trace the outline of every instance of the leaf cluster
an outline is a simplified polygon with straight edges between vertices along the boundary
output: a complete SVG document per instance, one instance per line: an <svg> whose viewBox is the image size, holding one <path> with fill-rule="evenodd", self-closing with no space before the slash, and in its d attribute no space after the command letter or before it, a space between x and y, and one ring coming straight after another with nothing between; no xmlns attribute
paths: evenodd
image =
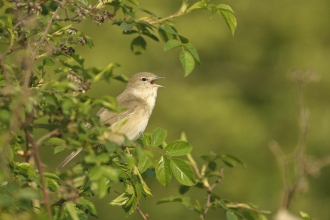
<svg viewBox="0 0 330 220"><path fill-rule="evenodd" d="M164 40L164 51L181 48L179 58L184 70L185 76L189 75L200 60L197 50L174 26L173 20L179 17L200 9L210 10L212 18L216 13L221 14L233 34L236 27L236 20L229 5L215 5L205 0L200 1L190 6L188 1L184 1L178 11L166 17L160 17L146 9L139 9L137 0L103 0L93 6L86 0L38 1L17 0L1 5L5 14L0 15L0 43L8 48L0 55L0 168L0 219L8 219L12 216L17 219L88 219L88 216L97 217L96 207L88 198L93 197L103 198L111 192L119 195L108 204L121 207L127 216L139 208L140 199L152 196L152 192L147 183L147 178L156 178L161 185L168 186L173 177L181 184L180 193L184 194L189 188L196 187L207 191L207 199L205 205L193 204L184 196L163 200L159 202L179 201L204 219L209 208L226 210L228 219L247 218L245 212L250 213L252 219L261 219L262 214L252 205L227 201L212 193L212 188L222 179L222 174L216 170L216 160L221 160L224 165L233 166L242 162L235 157L223 154L213 154L202 157L205 163L200 171L190 154L193 148L184 138L166 143L167 131L159 127L151 134L144 133L138 141L134 142L126 139L124 146L119 146L105 137L111 132L109 125L101 123L99 118L92 114L93 110L103 107L111 111L119 113L124 110L118 107L116 99L110 96L95 98L89 97L85 92L100 81L118 80L127 83L128 77L113 73L120 64L110 63L104 68L87 67L84 58L80 55L76 45L94 47L94 42L89 36L76 28L75 24L89 19L97 25L103 25L107 22L113 25L117 25L124 35L134 35L130 48L136 54L141 54L147 47L147 38L155 41ZM40 159L39 148L53 149L54 154L83 149L83 159L66 170L52 171L42 165L48 163ZM209 184L209 178L217 178L214 186ZM137 17L137 11L143 11L147 16ZM114 187L121 188L120 192L113 190Z"/></svg>

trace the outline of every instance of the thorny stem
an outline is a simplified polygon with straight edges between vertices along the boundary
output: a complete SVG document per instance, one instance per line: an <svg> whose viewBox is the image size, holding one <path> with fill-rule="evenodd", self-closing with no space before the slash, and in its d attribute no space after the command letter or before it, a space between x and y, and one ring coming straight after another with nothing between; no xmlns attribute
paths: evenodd
<svg viewBox="0 0 330 220"><path fill-rule="evenodd" d="M30 131L26 128L24 128L25 133L28 140L32 146L32 150L36 163L40 178L41 182L43 195L44 197L44 201L47 211L49 218L52 219L52 214L51 212L49 198L46 186L45 179L43 174L43 170L41 161L38 150L38 147L35 141L33 136Z"/></svg>
<svg viewBox="0 0 330 220"><path fill-rule="evenodd" d="M223 176L223 173L224 169L222 168L220 168L219 173L219 175L215 182L208 188L206 189L208 190L207 193L206 203L206 207L203 213L203 218L204 220L206 216L208 211L211 204L211 199L212 191L217 184L219 184Z"/></svg>
<svg viewBox="0 0 330 220"><path fill-rule="evenodd" d="M143 213L143 212L140 207L140 205L138 202L136 209L141 216L144 220L148 220L149 215L147 213Z"/></svg>

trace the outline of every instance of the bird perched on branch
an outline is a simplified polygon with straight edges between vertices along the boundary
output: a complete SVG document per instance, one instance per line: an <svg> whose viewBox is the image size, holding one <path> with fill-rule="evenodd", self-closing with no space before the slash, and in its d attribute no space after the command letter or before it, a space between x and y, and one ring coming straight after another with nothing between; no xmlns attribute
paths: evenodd
<svg viewBox="0 0 330 220"><path fill-rule="evenodd" d="M118 123L125 121L118 129L116 133L110 133L102 136L120 145L124 143L124 134L129 140L134 141L139 137L145 129L155 104L157 95L157 90L163 86L154 83L156 80L164 77L154 75L153 73L145 72L141 72L133 75L129 80L125 90L117 97L118 106L127 109L120 113L112 112L103 107L97 112L97 116L99 116L101 122L105 124L110 124L111 131L117 128ZM58 167L58 169L63 167L77 155L81 152L82 148L79 149L71 153Z"/></svg>

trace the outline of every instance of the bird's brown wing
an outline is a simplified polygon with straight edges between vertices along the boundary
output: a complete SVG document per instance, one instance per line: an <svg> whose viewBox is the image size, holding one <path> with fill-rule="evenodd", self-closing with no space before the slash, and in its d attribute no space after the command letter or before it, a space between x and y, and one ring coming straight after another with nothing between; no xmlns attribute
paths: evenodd
<svg viewBox="0 0 330 220"><path fill-rule="evenodd" d="M118 106L121 107L126 108L126 110L120 113L118 113L112 112L105 108L104 107L100 109L96 114L100 117L100 121L104 124L113 124L125 118L126 118L135 111L137 106L145 105L145 102L141 99L138 98L131 94L127 94L123 93L117 97ZM79 149L73 152L59 165L57 169L59 169L63 167L68 163L77 155L82 151L82 148L79 148ZM90 125L87 125L86 128L90 128Z"/></svg>
<svg viewBox="0 0 330 220"><path fill-rule="evenodd" d="M110 111L104 107L100 109L96 114L100 117L100 121L104 124L113 124L125 118L126 118L135 111L138 106L144 106L146 105L145 101L131 94L127 94L123 93L117 97L118 107L127 109L122 112L118 113Z"/></svg>

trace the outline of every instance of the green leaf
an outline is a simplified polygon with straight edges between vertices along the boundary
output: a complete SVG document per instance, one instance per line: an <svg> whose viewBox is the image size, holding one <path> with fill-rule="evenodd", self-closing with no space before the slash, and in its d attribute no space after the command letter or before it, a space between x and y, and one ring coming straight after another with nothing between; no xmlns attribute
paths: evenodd
<svg viewBox="0 0 330 220"><path fill-rule="evenodd" d="M132 23L128 23L124 21L124 23L123 21L120 25L120 28L125 32L131 29L134 25Z"/></svg>
<svg viewBox="0 0 330 220"><path fill-rule="evenodd" d="M61 145L65 145L65 140L59 138L53 137L54 138L50 138L43 144L48 145L54 145L52 146L56 145L54 146Z"/></svg>
<svg viewBox="0 0 330 220"><path fill-rule="evenodd" d="M102 167L97 166L94 166L90 171L88 175L89 175L90 180L95 181L101 178L103 174L103 172L101 168Z"/></svg>
<svg viewBox="0 0 330 220"><path fill-rule="evenodd" d="M58 191L59 185L55 180L49 178L45 178L46 182L47 189L48 187L50 190L55 192L57 189Z"/></svg>
<svg viewBox="0 0 330 220"><path fill-rule="evenodd" d="M200 1L195 3L193 5L187 9L187 13L191 12L190 11L202 8L206 8L207 7L207 3L206 5L205 1Z"/></svg>
<svg viewBox="0 0 330 220"><path fill-rule="evenodd" d="M216 15L217 11L218 11L216 7L212 7L211 12L210 19L211 19Z"/></svg>
<svg viewBox="0 0 330 220"><path fill-rule="evenodd" d="M142 173L146 171L152 163L147 155L144 154L141 158L138 163L138 168L140 171Z"/></svg>
<svg viewBox="0 0 330 220"><path fill-rule="evenodd" d="M98 194L99 198L103 198L107 193L108 192L107 179L104 177L100 177L102 178L99 178L97 188L98 190Z"/></svg>
<svg viewBox="0 0 330 220"><path fill-rule="evenodd" d="M227 166L231 167L235 167L237 163L241 164L241 165L245 166L245 165L242 161L235 157L231 155L227 155L223 154L219 156L221 157L220 158Z"/></svg>
<svg viewBox="0 0 330 220"><path fill-rule="evenodd" d="M143 35L147 36L155 41L159 42L157 41L159 41L158 37L157 37L154 35L150 33L145 31L146 32L142 32Z"/></svg>
<svg viewBox="0 0 330 220"><path fill-rule="evenodd" d="M106 143L105 144L105 149L110 153L112 153L118 149L119 147L116 143L112 142L108 142Z"/></svg>
<svg viewBox="0 0 330 220"><path fill-rule="evenodd" d="M189 52L185 51L181 51L180 55L179 59L180 58L181 63L183 67L185 76L187 76L191 73L195 66L195 62L193 57Z"/></svg>
<svg viewBox="0 0 330 220"><path fill-rule="evenodd" d="M131 43L131 49L134 54L139 55L143 53L146 49L147 44L143 37L139 36L135 38L134 38L132 42Z"/></svg>
<svg viewBox="0 0 330 220"><path fill-rule="evenodd" d="M110 203L111 205L122 206L126 204L128 202L129 198L130 198L128 193L124 193L122 194L112 201Z"/></svg>
<svg viewBox="0 0 330 220"><path fill-rule="evenodd" d="M300 211L300 214L303 219L304 220L312 220L312 218L306 213L302 211Z"/></svg>
<svg viewBox="0 0 330 220"><path fill-rule="evenodd" d="M117 170L110 166L101 166L101 170L103 171L103 175L112 181L117 182L118 180L118 174Z"/></svg>
<svg viewBox="0 0 330 220"><path fill-rule="evenodd" d="M184 185L189 186L195 185L194 178L194 173L191 167L185 162L183 160L177 159L172 158L170 161L170 166L173 173L175 177L180 183Z"/></svg>
<svg viewBox="0 0 330 220"><path fill-rule="evenodd" d="M165 42L169 41L168 40L173 38L173 35L168 33L162 29L160 27L158 30L158 33L161 39Z"/></svg>
<svg viewBox="0 0 330 220"><path fill-rule="evenodd" d="M72 202L66 202L65 205L66 209L69 213L72 219L75 220L79 220L79 218L77 214L77 212L75 206Z"/></svg>
<svg viewBox="0 0 330 220"><path fill-rule="evenodd" d="M85 162L91 164L93 164L97 162L96 157L96 156L92 154L89 154L85 156L84 159Z"/></svg>
<svg viewBox="0 0 330 220"><path fill-rule="evenodd" d="M157 147L162 144L165 140L167 135L167 131L164 129L160 128L156 128L152 135L151 140L151 144L153 147Z"/></svg>
<svg viewBox="0 0 330 220"><path fill-rule="evenodd" d="M190 43L186 43L185 45L184 43L184 46L191 54L200 65L200 59L197 51L195 47Z"/></svg>
<svg viewBox="0 0 330 220"><path fill-rule="evenodd" d="M238 220L238 218L232 211L228 210L227 209L226 216L227 220Z"/></svg>
<svg viewBox="0 0 330 220"><path fill-rule="evenodd" d="M77 204L84 207L87 211L88 209L88 212L94 216L97 216L97 212L94 204L90 201L82 197L79 197L77 201Z"/></svg>
<svg viewBox="0 0 330 220"><path fill-rule="evenodd" d="M11 16L7 16L8 27L11 29L13 27L12 22L12 17ZM11 32L11 31L10 30L10 32Z"/></svg>
<svg viewBox="0 0 330 220"><path fill-rule="evenodd" d="M45 172L44 172L44 177L51 179L60 181L62 179L57 175L53 173Z"/></svg>
<svg viewBox="0 0 330 220"><path fill-rule="evenodd" d="M175 39L171 39L167 41L164 46L164 51L166 51L171 50L182 45L183 44L179 41Z"/></svg>
<svg viewBox="0 0 330 220"><path fill-rule="evenodd" d="M171 27L165 24L161 24L163 25L160 25L160 29L161 29L168 33L172 34L177 35L177 32Z"/></svg>
<svg viewBox="0 0 330 220"><path fill-rule="evenodd" d="M192 149L192 147L188 142L180 140L178 141L177 141L170 143L165 147L164 152L166 155L171 156L180 156L187 155Z"/></svg>
<svg viewBox="0 0 330 220"><path fill-rule="evenodd" d="M136 0L128 0L128 1L137 6L139 5L138 1Z"/></svg>
<svg viewBox="0 0 330 220"><path fill-rule="evenodd" d="M157 205L159 204L171 202L182 202L183 200L182 196L169 196L171 197L163 198L156 203Z"/></svg>
<svg viewBox="0 0 330 220"><path fill-rule="evenodd" d="M85 35L85 37L87 41L87 43L85 44L87 44L89 48L93 48L94 46L94 44L92 40L89 36Z"/></svg>
<svg viewBox="0 0 330 220"><path fill-rule="evenodd" d="M179 193L182 195L189 191L189 190L191 187L183 185L182 184L179 188Z"/></svg>
<svg viewBox="0 0 330 220"><path fill-rule="evenodd" d="M158 165L156 168L156 177L161 184L165 186L169 186L168 185L171 179L172 175L170 167L170 163L168 159L164 156L163 156L159 159L158 164Z"/></svg>
<svg viewBox="0 0 330 220"><path fill-rule="evenodd" d="M237 21L235 17L232 13L233 12L231 12L227 10L220 9L217 11L221 14L230 30L231 30L232 35L234 36L235 31L237 26Z"/></svg>
<svg viewBox="0 0 330 220"><path fill-rule="evenodd" d="M115 63L111 63L109 64L101 71L95 75L93 79L93 83L95 83L99 81L104 75L107 76L111 76L114 69L120 66L118 65L120 64Z"/></svg>
<svg viewBox="0 0 330 220"><path fill-rule="evenodd" d="M228 5L226 4L220 4L215 7L219 10L226 10L232 13L234 13L233 9Z"/></svg>
<svg viewBox="0 0 330 220"><path fill-rule="evenodd" d="M89 3L88 0L76 0L81 3L85 6L88 6Z"/></svg>
<svg viewBox="0 0 330 220"><path fill-rule="evenodd" d="M143 8L139 8L140 10L150 15L155 18L157 18L157 15L154 13L150 11Z"/></svg>
<svg viewBox="0 0 330 220"><path fill-rule="evenodd" d="M68 147L64 146L56 146L54 149L54 154L56 154L66 149Z"/></svg>
<svg viewBox="0 0 330 220"><path fill-rule="evenodd" d="M43 65L48 66L54 66L55 64L55 63L52 59L48 58L45 58L43 61Z"/></svg>
<svg viewBox="0 0 330 220"><path fill-rule="evenodd" d="M110 158L108 154L104 153L102 153L96 156L96 161L99 163L104 163L108 162Z"/></svg>

